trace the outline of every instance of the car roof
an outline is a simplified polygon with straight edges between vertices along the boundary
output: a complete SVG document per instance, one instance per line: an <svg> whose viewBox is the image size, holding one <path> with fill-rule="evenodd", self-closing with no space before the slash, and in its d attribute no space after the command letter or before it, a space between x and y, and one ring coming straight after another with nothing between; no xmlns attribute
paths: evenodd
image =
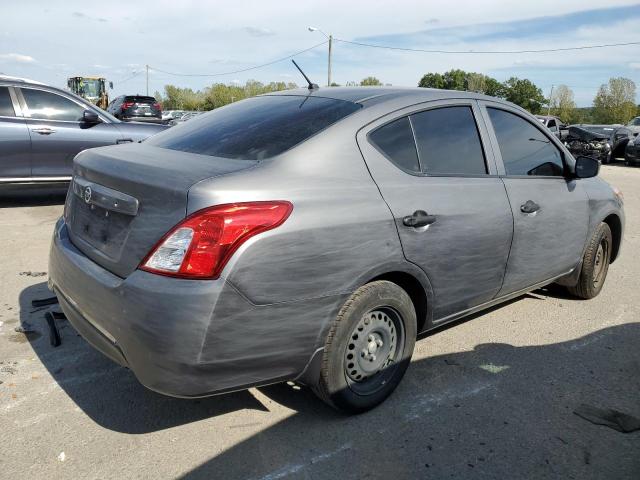
<svg viewBox="0 0 640 480"><path fill-rule="evenodd" d="M28 84L41 85L45 85L44 83L34 80L21 77L17 77L13 76L5 75L0 74L0 81L3 82L13 83Z"/></svg>
<svg viewBox="0 0 640 480"><path fill-rule="evenodd" d="M286 90L264 94L265 96L276 95L308 96L334 99L361 104L365 107L390 102L412 104L436 100L442 100L454 98L464 98L495 101L506 103L502 100L479 93L453 90L445 90L417 87L391 87L373 86L369 87L362 86L358 87L327 87L310 90L305 88Z"/></svg>

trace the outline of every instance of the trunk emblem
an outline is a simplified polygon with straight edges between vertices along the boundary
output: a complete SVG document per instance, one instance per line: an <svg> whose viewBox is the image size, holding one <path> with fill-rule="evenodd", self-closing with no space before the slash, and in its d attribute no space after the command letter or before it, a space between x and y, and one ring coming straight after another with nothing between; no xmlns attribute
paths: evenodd
<svg viewBox="0 0 640 480"><path fill-rule="evenodd" d="M92 195L92 191L90 187L88 185L84 190L83 194L83 198L84 200L87 204L90 203Z"/></svg>

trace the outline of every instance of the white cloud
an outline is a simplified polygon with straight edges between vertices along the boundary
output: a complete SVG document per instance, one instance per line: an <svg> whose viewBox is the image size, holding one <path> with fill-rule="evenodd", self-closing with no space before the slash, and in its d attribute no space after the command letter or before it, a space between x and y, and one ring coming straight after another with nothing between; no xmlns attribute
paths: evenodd
<svg viewBox="0 0 640 480"><path fill-rule="evenodd" d="M8 53L4 54L0 54L0 61L12 62L19 63L33 63L36 61L33 57L26 55L14 53Z"/></svg>
<svg viewBox="0 0 640 480"><path fill-rule="evenodd" d="M636 70L640 70L640 62L632 62L628 65L630 69Z"/></svg>

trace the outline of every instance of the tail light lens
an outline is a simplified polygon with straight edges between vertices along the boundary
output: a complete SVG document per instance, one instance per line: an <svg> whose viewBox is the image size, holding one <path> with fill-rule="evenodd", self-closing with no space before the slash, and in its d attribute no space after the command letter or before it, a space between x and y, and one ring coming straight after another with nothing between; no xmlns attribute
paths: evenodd
<svg viewBox="0 0 640 480"><path fill-rule="evenodd" d="M134 104L134 102L124 102L121 107L123 111L133 106Z"/></svg>
<svg viewBox="0 0 640 480"><path fill-rule="evenodd" d="M153 108L159 110L161 110L161 106L160 103L157 102L153 104Z"/></svg>
<svg viewBox="0 0 640 480"><path fill-rule="evenodd" d="M250 202L220 205L201 210L188 217L165 235L142 262L139 268L149 272L183 278L206 279L214 279L219 277L220 273L234 252L248 239L258 234L277 227L286 221L294 207L288 201L267 201L265 202Z"/></svg>

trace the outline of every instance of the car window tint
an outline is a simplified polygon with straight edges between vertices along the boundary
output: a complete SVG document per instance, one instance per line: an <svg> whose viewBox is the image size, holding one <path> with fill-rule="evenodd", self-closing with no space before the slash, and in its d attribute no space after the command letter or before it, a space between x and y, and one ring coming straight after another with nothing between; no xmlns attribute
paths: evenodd
<svg viewBox="0 0 640 480"><path fill-rule="evenodd" d="M38 119L54 120L79 121L83 117L84 108L68 99L56 94L40 90L22 88L21 90L27 104L28 110L31 118Z"/></svg>
<svg viewBox="0 0 640 480"><path fill-rule="evenodd" d="M0 116L15 116L15 113L11 99L8 88L6 87L0 87Z"/></svg>
<svg viewBox="0 0 640 480"><path fill-rule="evenodd" d="M419 157L423 172L427 174L474 175L487 173L485 160L477 128L471 108L466 106L456 106L430 110L411 115L411 120L415 134Z"/></svg>
<svg viewBox="0 0 640 480"><path fill-rule="evenodd" d="M420 169L415 142L408 117L402 117L375 130L368 135L371 142L395 164L402 169L412 172L419 173Z"/></svg>
<svg viewBox="0 0 640 480"><path fill-rule="evenodd" d="M507 175L544 176L563 176L564 168L560 151L547 136L527 121L516 115L500 109L488 108L488 112L495 131L504 165Z"/></svg>
<svg viewBox="0 0 640 480"><path fill-rule="evenodd" d="M230 104L202 115L195 116L183 124L155 135L147 141L151 145L176 150L206 155L237 159L258 160L278 155L302 142L361 107L356 103L320 97L284 95L256 97Z"/></svg>

